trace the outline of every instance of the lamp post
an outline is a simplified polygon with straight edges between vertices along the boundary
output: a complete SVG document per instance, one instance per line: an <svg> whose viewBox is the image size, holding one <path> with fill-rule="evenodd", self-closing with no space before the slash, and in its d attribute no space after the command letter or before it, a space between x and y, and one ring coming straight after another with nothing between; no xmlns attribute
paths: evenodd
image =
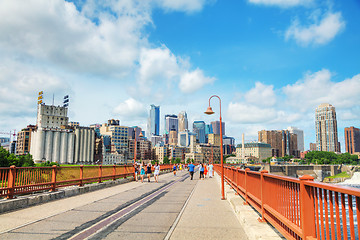
<svg viewBox="0 0 360 240"><path fill-rule="evenodd" d="M222 200L225 200L224 189L224 173L223 156L223 145L222 124L221 107L221 100L219 96L215 95L214 95L209 98L209 105L207 109L204 113L209 115L214 114L214 112L211 107L210 104L210 102L211 98L216 97L219 99L220 107L220 142L221 146L220 147L221 165L221 188Z"/></svg>

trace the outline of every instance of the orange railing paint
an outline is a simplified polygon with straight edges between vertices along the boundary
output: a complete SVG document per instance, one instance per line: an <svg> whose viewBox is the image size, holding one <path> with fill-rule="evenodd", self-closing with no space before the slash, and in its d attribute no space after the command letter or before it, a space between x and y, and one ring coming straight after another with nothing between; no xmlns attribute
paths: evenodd
<svg viewBox="0 0 360 240"><path fill-rule="evenodd" d="M334 239L359 239L360 227L358 220L360 220L360 190L349 187L343 187L335 185L315 182L311 176L303 176L298 179L270 174L265 171L258 172L240 169L226 166L224 167L225 179L237 193L243 197L246 202L259 212L261 216L260 221L266 221L273 225L279 232L288 239L302 239L306 240L315 239L327 240ZM221 169L220 165L215 165L215 170L220 174Z"/></svg>
<svg viewBox="0 0 360 240"><path fill-rule="evenodd" d="M109 180L115 180L121 178L125 178L130 176L134 176L134 167L131 165L111 165L85 166L81 165L79 166L65 166L59 167L55 166L51 167L18 167L12 166L8 168L0 168L0 197L5 197L10 199L17 195L30 193L47 190L52 191L56 191L57 188L75 185L84 186L82 185L96 182L100 183ZM160 166L161 171L171 170L173 166L172 164L164 164Z"/></svg>

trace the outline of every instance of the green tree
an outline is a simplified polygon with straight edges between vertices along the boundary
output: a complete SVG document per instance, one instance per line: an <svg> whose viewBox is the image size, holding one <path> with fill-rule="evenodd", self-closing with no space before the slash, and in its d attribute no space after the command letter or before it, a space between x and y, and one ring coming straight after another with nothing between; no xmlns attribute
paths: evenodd
<svg viewBox="0 0 360 240"><path fill-rule="evenodd" d="M169 164L170 162L169 158L166 156L165 156L163 160L163 164Z"/></svg>

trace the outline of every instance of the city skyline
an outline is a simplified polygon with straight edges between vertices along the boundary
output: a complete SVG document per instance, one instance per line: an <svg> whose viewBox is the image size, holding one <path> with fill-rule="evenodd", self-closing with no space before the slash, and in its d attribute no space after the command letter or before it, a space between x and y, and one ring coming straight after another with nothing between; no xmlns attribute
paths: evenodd
<svg viewBox="0 0 360 240"><path fill-rule="evenodd" d="M245 133L246 141L257 140L257 130L286 129L289 125L304 130L305 148L316 141L315 130L315 108L324 102L334 106L337 112L338 132L341 151L345 152L344 127L359 127L360 109L360 63L357 59L360 53L360 33L357 24L360 20L360 3L354 0L344 2L334 0L280 1L213 1L198 0L188 1L113 1L102 3L87 1L24 1L4 1L0 2L0 13L6 21L0 22L0 68L2 72L0 79L0 132L7 132L21 129L36 122L37 93L44 90L44 103L52 103L54 93L55 105L61 105L65 94L70 96L68 117L84 126L105 122L109 119L120 119L123 125L140 127L146 129L150 103L161 107L161 112L168 114L187 111L189 125L198 119L208 123L218 120L219 103L212 99L212 106L216 114L210 117L203 114L208 104L208 98L215 93L222 98L223 119L226 124L227 135L235 137L237 143L241 143L241 134ZM160 115L161 122L165 114Z"/></svg>

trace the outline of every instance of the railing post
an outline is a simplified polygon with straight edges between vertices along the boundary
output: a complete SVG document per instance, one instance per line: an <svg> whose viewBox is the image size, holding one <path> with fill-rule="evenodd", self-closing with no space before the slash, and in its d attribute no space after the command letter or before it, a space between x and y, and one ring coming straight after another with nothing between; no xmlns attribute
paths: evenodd
<svg viewBox="0 0 360 240"><path fill-rule="evenodd" d="M247 172L251 171L249 170L251 169L247 168L245 170L245 200L244 205L247 205L248 204L248 200L247 189L248 191L247 186Z"/></svg>
<svg viewBox="0 0 360 240"><path fill-rule="evenodd" d="M52 187L50 191L53 192L57 191L56 190L56 183L57 169L57 165L53 165L52 168L52 178L51 183L52 181Z"/></svg>
<svg viewBox="0 0 360 240"><path fill-rule="evenodd" d="M102 165L99 165L99 178L98 183L101 183L102 175Z"/></svg>
<svg viewBox="0 0 360 240"><path fill-rule="evenodd" d="M113 179L115 182L116 178L116 166L114 163L113 168Z"/></svg>
<svg viewBox="0 0 360 240"><path fill-rule="evenodd" d="M80 177L79 186L83 186L83 165L80 165Z"/></svg>
<svg viewBox="0 0 360 240"><path fill-rule="evenodd" d="M305 175L301 177L300 178L300 219L301 223L300 225L302 229L302 239L307 239L307 237L311 237L315 238L316 236L315 212L313 192L313 188L305 185L306 180L307 181L312 181L314 180L313 176Z"/></svg>
<svg viewBox="0 0 360 240"><path fill-rule="evenodd" d="M12 165L12 167L11 165L9 169L8 180L8 193L6 198L8 199L12 199L14 196L14 191L16 175L16 166Z"/></svg>
<svg viewBox="0 0 360 240"><path fill-rule="evenodd" d="M266 221L264 217L264 191L265 187L264 185L265 183L264 178L264 174L269 172L267 170L263 170L259 173L261 173L261 218L257 219L261 222L266 222Z"/></svg>

